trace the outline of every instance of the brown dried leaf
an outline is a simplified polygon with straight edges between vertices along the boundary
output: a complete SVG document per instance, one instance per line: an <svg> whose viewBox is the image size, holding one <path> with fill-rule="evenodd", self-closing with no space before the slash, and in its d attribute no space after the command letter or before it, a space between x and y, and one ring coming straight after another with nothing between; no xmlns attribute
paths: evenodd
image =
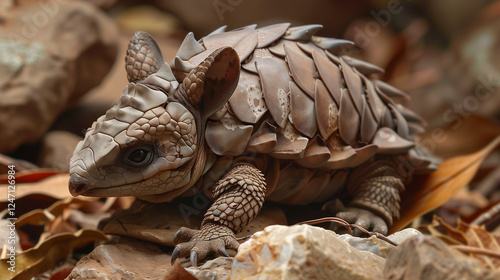
<svg viewBox="0 0 500 280"><path fill-rule="evenodd" d="M55 235L36 245L35 247L24 252L16 255L16 267L15 272L3 273L0 276L0 280L7 279L19 280L22 279L29 279L44 272L54 266L59 261L67 257L72 251L75 246L86 243L102 240L107 240L106 236L101 231L85 229L74 233L64 233ZM4 259L0 263L0 271L8 271L9 264Z"/></svg>
<svg viewBox="0 0 500 280"><path fill-rule="evenodd" d="M467 238L463 232L459 230L454 228L446 223L441 217L435 216L433 222L427 228L431 234L435 236L440 238L448 244L451 245L458 245L467 243Z"/></svg>
<svg viewBox="0 0 500 280"><path fill-rule="evenodd" d="M496 252L500 252L500 235L495 235L487 231L484 226L479 226L469 225L463 222L459 221L457 228L464 232L466 236L468 241L467 245L479 248ZM500 268L500 258L490 258L486 256L478 254L471 254L475 257L487 265L487 267L494 268Z"/></svg>
<svg viewBox="0 0 500 280"><path fill-rule="evenodd" d="M492 142L482 149L472 154L454 157L446 160L441 163L436 171L422 176L416 176L405 192L402 195L400 218L391 226L391 232L395 232L410 223L413 219L426 213L438 207L450 199L459 190L470 182L475 174L481 163L496 147L500 142L500 135L492 141Z"/></svg>
<svg viewBox="0 0 500 280"><path fill-rule="evenodd" d="M434 217L432 224L428 226L428 228L432 235L439 237L449 244L458 245L456 248L463 252L468 253L473 257L477 259L487 267L491 269L496 269L500 268L500 260L498 252L500 252L500 236L489 232L482 226L469 225L459 220L458 223L457 228L454 228L449 225L442 219L438 217ZM497 256L494 258L495 252Z"/></svg>
<svg viewBox="0 0 500 280"><path fill-rule="evenodd" d="M31 194L43 194L54 198L61 199L71 197L68 188L69 174L65 173L61 174L60 171L48 170L39 170L37 171L28 171L16 173L15 176L16 188L15 193L16 199L18 199ZM6 195L8 186L6 179L6 175L0 175L0 191ZM0 201L5 201L3 195Z"/></svg>
<svg viewBox="0 0 500 280"><path fill-rule="evenodd" d="M77 231L77 229L75 225L71 223L70 223L62 216L60 216L46 226L43 234L46 236L52 236L59 233L72 233Z"/></svg>
<svg viewBox="0 0 500 280"><path fill-rule="evenodd" d="M79 208L86 204L90 203L94 201L98 200L98 198L66 198L66 199L58 201L46 209L36 209L29 212L21 216L16 222L16 226L20 227L27 224L36 225L44 225L51 221L54 221L58 216L62 215L64 209L71 208Z"/></svg>

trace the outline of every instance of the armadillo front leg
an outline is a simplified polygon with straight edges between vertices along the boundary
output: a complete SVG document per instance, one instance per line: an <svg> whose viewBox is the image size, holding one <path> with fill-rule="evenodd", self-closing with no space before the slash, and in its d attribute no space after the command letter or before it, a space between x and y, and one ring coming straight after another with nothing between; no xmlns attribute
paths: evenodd
<svg viewBox="0 0 500 280"><path fill-rule="evenodd" d="M231 169L217 184L214 190L215 201L205 215L200 230L194 230L186 228L182 228L174 235L174 243L177 244L172 255L172 263L178 257L190 255L192 265L196 265L198 259L203 259L207 254L212 253L228 256L225 248L237 249L239 245L235 238L235 234L241 231L259 212L263 204L266 191L266 186L265 179L260 170L251 165L245 164L241 164Z"/></svg>
<svg viewBox="0 0 500 280"><path fill-rule="evenodd" d="M388 230L388 226L392 224L394 219L399 217L400 201L400 194L404 189L404 185L401 178L397 172L394 165L382 162L374 162L356 171L352 174L354 179L351 184L350 189L353 199L345 212L338 213L337 216L366 229L371 229L376 232L387 234Z"/></svg>

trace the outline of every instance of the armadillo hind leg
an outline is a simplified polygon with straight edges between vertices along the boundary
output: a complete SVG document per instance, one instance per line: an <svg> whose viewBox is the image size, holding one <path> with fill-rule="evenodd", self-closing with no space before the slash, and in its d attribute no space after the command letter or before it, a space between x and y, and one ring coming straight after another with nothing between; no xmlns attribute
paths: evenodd
<svg viewBox="0 0 500 280"><path fill-rule="evenodd" d="M206 213L200 230L194 230L186 228L182 228L174 235L174 242L176 245L172 257L172 261L179 257L190 255L190 260L193 265L210 253L227 256L226 248L237 249L239 245L235 237L235 233L240 232L259 212L263 204L266 191L266 185L264 176L259 169L247 164L242 164L231 169L217 184L214 189L214 193L215 201Z"/></svg>
<svg viewBox="0 0 500 280"><path fill-rule="evenodd" d="M382 160L365 164L353 172L349 184L349 189L353 198L346 210L337 214L337 216L346 220L351 223L354 223L366 229L375 231L384 234L388 232L388 226L392 225L394 219L399 218L400 202L400 193L405 190L402 178L398 172L395 162L388 160Z"/></svg>

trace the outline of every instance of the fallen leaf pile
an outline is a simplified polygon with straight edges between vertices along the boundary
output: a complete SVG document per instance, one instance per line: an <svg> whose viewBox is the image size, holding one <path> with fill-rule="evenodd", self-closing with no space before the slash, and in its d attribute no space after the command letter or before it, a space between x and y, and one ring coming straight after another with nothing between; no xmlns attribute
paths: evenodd
<svg viewBox="0 0 500 280"><path fill-rule="evenodd" d="M60 272L65 277L72 271L64 265L64 260L71 257L75 250L93 244L98 241L104 241L108 239L97 227L100 220L110 216L110 211L119 208L128 208L132 202L134 198L112 198L101 200L94 198L76 198L70 197L67 188L69 174L41 169L37 170L23 171L16 173L16 185L14 214L16 230L20 240L20 247L16 249L15 273L0 273L0 279L28 279L54 269L53 273L58 272L59 265L65 272ZM1 208L6 209L1 213L4 218L10 217L7 210L12 207L7 206L9 202L2 195ZM7 271L10 266L5 260L0 261L0 270ZM2 259L7 258L7 244L3 244ZM7 193L8 184L0 184L0 189L3 193ZM9 235L8 228L4 227L0 231L3 237ZM48 205L46 208L37 208L38 205ZM3 174L0 181L6 182Z"/></svg>
<svg viewBox="0 0 500 280"><path fill-rule="evenodd" d="M500 235L490 233L482 226L470 225L458 220L457 227L453 227L448 224L438 217L435 217L433 221L427 228L432 235L440 238L452 247L477 259L486 267L490 269L500 269Z"/></svg>

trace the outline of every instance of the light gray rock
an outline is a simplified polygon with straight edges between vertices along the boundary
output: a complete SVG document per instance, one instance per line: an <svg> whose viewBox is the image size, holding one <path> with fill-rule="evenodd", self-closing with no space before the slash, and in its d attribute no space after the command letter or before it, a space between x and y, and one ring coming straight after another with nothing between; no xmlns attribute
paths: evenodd
<svg viewBox="0 0 500 280"><path fill-rule="evenodd" d="M413 228L407 228L400 231L394 233L388 236L388 239L397 244L401 244L407 240L415 236L423 236L423 234L419 231Z"/></svg>
<svg viewBox="0 0 500 280"><path fill-rule="evenodd" d="M391 251L395 248L395 246L385 241L374 236L367 238L354 237L354 236L347 234L342 234L338 238L345 241L357 249L363 251L367 251L382 257L386 258ZM414 236L420 236L424 234L415 229L411 228L407 228L393 234L387 237L391 241L397 244L401 244L408 239Z"/></svg>
<svg viewBox="0 0 500 280"><path fill-rule="evenodd" d="M232 262L233 264L233 258L227 257L218 257L217 259L210 260L205 263L200 267L192 267L185 269L189 272L194 275L197 279L202 280L227 280L231 272Z"/></svg>
<svg viewBox="0 0 500 280"><path fill-rule="evenodd" d="M385 260L371 253L357 250L344 241L339 239L335 233L321 228L307 225L298 225L294 226L268 226L261 232L256 233L253 238L241 245L232 267L231 279L332 279L381 279Z"/></svg>

